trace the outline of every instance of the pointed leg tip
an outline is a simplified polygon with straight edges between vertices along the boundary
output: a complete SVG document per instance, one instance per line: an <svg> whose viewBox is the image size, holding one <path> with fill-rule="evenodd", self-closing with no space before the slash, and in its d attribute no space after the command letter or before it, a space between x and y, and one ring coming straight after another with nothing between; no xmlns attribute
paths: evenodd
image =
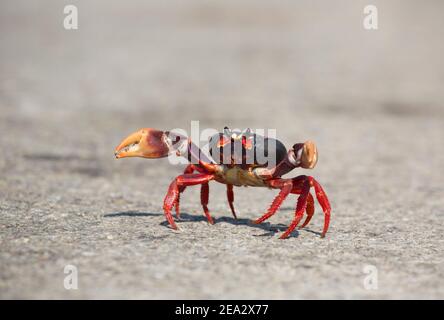
<svg viewBox="0 0 444 320"><path fill-rule="evenodd" d="M285 233L283 234L278 238L283 240L286 239L287 239L289 235Z"/></svg>

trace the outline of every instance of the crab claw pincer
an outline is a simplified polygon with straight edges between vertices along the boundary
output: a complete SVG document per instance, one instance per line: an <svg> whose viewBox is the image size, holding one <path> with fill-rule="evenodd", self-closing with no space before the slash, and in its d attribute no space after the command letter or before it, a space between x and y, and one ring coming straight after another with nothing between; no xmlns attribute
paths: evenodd
<svg viewBox="0 0 444 320"><path fill-rule="evenodd" d="M301 144L301 150L302 152L300 156L301 167L307 169L313 169L315 166L317 162L318 158L318 154L316 146L314 142L310 141L306 141L305 143ZM293 147L297 146L297 144Z"/></svg>
<svg viewBox="0 0 444 320"><path fill-rule="evenodd" d="M116 158L134 157L153 158L162 158L168 156L170 149L167 140L167 134L163 131L150 128L143 128L125 138L115 149L115 154Z"/></svg>

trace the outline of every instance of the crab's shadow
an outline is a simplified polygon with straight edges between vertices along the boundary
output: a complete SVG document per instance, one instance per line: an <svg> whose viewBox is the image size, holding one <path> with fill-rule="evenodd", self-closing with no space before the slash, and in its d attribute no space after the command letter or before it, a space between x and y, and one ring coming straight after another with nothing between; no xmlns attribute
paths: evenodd
<svg viewBox="0 0 444 320"><path fill-rule="evenodd" d="M234 225L242 225L251 227L263 230L266 232L262 234L254 235L258 237L273 236L279 232L283 232L287 230L288 226L283 224L272 224L268 222L264 222L260 224L254 224L251 219L241 218L236 219L227 215L223 217L215 218L213 217L215 224L225 222ZM165 214L161 213L142 212L136 211L126 211L122 212L115 212L103 215L107 218L118 217L145 217L162 216ZM179 223L198 222L207 221L206 217L198 215L192 215L186 212L182 212L179 219L175 218L175 220ZM295 230L291 233L290 237L299 237L299 230ZM304 228L304 231L320 235L320 233ZM169 225L167 221L160 222L160 225L168 227Z"/></svg>

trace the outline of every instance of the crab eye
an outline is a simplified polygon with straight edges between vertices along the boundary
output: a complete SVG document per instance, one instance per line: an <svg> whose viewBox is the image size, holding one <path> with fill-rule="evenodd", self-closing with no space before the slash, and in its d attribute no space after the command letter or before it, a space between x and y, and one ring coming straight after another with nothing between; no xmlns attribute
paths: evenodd
<svg viewBox="0 0 444 320"><path fill-rule="evenodd" d="M251 133L251 129L249 128L246 129L242 132L247 135L250 135Z"/></svg>
<svg viewBox="0 0 444 320"><path fill-rule="evenodd" d="M230 141L227 137L223 136L220 136L217 146L218 147L222 147L226 145L226 144L230 142Z"/></svg>
<svg viewBox="0 0 444 320"><path fill-rule="evenodd" d="M253 142L251 138L247 138L246 136L242 136L242 144L244 147L245 148L249 150L252 149L253 145Z"/></svg>

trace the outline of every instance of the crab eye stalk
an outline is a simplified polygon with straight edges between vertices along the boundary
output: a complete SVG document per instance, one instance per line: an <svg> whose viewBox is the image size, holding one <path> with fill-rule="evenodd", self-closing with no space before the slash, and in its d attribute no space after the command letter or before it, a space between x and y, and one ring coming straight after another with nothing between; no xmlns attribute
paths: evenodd
<svg viewBox="0 0 444 320"><path fill-rule="evenodd" d="M314 168L316 164L318 159L318 155L316 146L314 142L310 141L306 141L303 145L301 155L301 167L303 168L310 169Z"/></svg>

